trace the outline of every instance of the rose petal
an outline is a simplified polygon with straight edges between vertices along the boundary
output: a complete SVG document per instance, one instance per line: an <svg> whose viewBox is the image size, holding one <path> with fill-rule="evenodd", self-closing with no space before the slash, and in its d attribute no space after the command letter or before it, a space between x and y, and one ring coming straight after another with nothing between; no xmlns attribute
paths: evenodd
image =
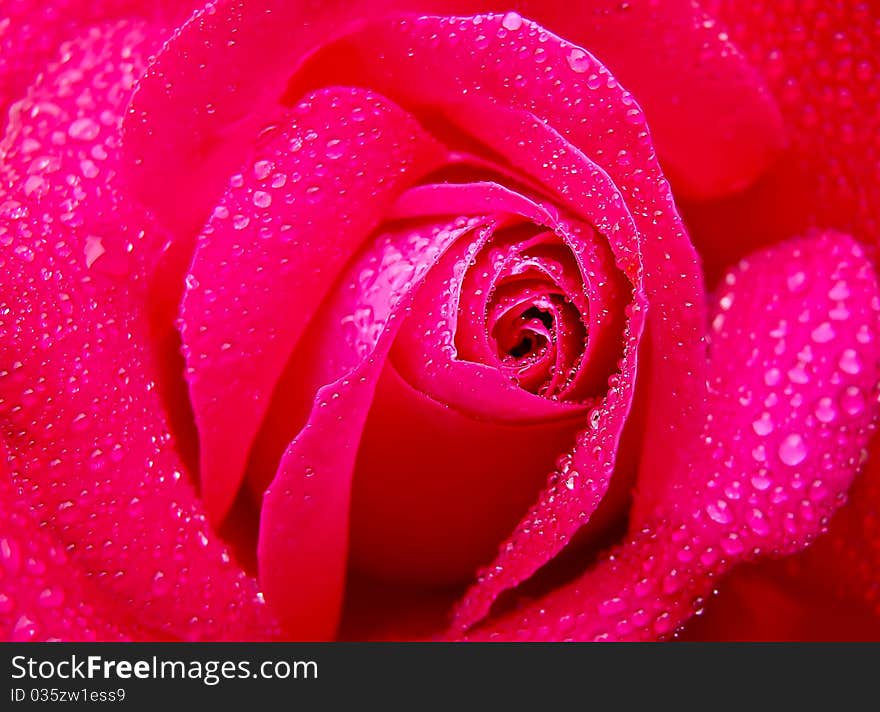
<svg viewBox="0 0 880 712"><path fill-rule="evenodd" d="M200 435L201 481L206 510L215 522L222 521L242 481L247 455L267 408L274 387L292 351L325 295L333 289L337 275L405 185L430 168L440 151L412 119L380 97L361 90L326 89L304 100L256 150L252 163L230 179L230 187L198 241L181 310L182 333L191 397Z"/></svg>
<svg viewBox="0 0 880 712"><path fill-rule="evenodd" d="M0 366L0 422L9 451L9 468L19 496L66 549L72 566L80 567L96 588L122 602L131 618L165 636L214 639L266 637L277 630L254 583L230 558L228 550L212 533L172 443L151 375L154 370L148 347L144 283L146 264L167 238L118 186L118 143L121 114L137 76L158 40L142 23L124 23L92 31L64 47L61 61L47 69L12 116L3 171L10 188L0 208L0 241L5 279L1 308L4 349Z"/></svg>
<svg viewBox="0 0 880 712"><path fill-rule="evenodd" d="M739 561L766 553L779 554L800 550L815 537L842 499L863 458L876 414L875 386L880 366L880 351L873 342L863 343L858 333L876 329L880 304L875 276L861 249L848 237L831 233L788 243L752 256L728 276L716 310L712 355L713 402L701 448L692 448L693 466L681 472L656 510L633 521L631 538L576 581L476 632L481 636L526 639L640 639L666 636L682 625L710 592L713 580ZM830 398L837 412L832 420L818 414ZM847 398L862 397L862 409L844 407ZM846 320L833 319L842 307L849 311ZM839 300L843 284L850 293Z"/></svg>
<svg viewBox="0 0 880 712"><path fill-rule="evenodd" d="M485 333L485 326L476 314L473 318L474 323L457 323L458 316L443 317L447 325L442 329L437 328L436 319L442 308L456 310L458 299L467 300L462 281L468 275L481 272L471 268L463 274L450 276L445 272L429 275L425 289L420 291L412 315L403 326L395 342L393 356L396 367L411 385L437 401L461 409L474 416L495 421L532 422L585 412L583 405L548 400L522 389L497 367L449 356L444 340L452 343L456 330L476 329ZM439 184L419 186L403 195L388 216L397 218L422 216L494 214L497 218L505 214L512 219L526 219L561 232L563 228L555 209L541 204L494 183L469 183L465 184ZM483 292L489 294L492 284L482 284Z"/></svg>
<svg viewBox="0 0 880 712"><path fill-rule="evenodd" d="M877 513L880 500L880 465L877 458L878 442L876 436L865 468L850 490L848 503L835 514L828 527L828 532L817 540L809 549L798 556L780 562L771 572L787 585L806 588L848 608L873 613L876 617L880 611L880 539ZM841 408L862 408L862 402L853 394L848 394L840 403ZM831 417L833 411L827 408L822 411L823 417ZM860 337L874 339L876 335L863 332Z"/></svg>
<svg viewBox="0 0 880 712"><path fill-rule="evenodd" d="M165 43L140 82L124 124L127 179L136 197L156 212L160 220L180 237L198 232L223 193L229 176L241 165L267 117L275 116L288 75L307 51L335 36L347 23L362 18L365 7L345 1L294 3L283 0L256 0L247 3L246 9L236 0L226 0L204 6ZM380 12L385 0L370 3L370 12Z"/></svg>
<svg viewBox="0 0 880 712"><path fill-rule="evenodd" d="M307 385L298 392L316 395L307 422L284 453L278 471L263 499L259 545L260 579L288 634L299 639L324 639L334 635L343 593L347 555L351 478L361 434L383 364L400 322L399 315L411 301L413 290L452 242L482 224L474 219L431 231L400 230L371 243L340 280L340 286L321 310L303 343L307 353L301 356L301 377Z"/></svg>
<svg viewBox="0 0 880 712"><path fill-rule="evenodd" d="M802 232L810 226L829 227L848 232L858 239L875 243L880 235L880 114L875 110L880 92L878 13L872 3L858 2L799 3L795 2L742 3L735 0L705 0L700 3L713 16L765 78L781 110L789 143L787 151L757 184L740 196L697 206L684 205L692 234L713 274L756 247Z"/></svg>
<svg viewBox="0 0 880 712"><path fill-rule="evenodd" d="M702 200L741 191L761 176L786 144L780 112L761 75L710 18L691 0L622 3L617 0L596 0L575 4L542 0L521 2L522 12L596 55L637 98L644 109L666 173L679 195Z"/></svg>
<svg viewBox="0 0 880 712"><path fill-rule="evenodd" d="M779 573L789 561L806 556L814 548L814 544L801 554L776 561L768 561L739 567L724 578L717 595L688 624L682 633L683 640L740 641L876 641L880 635L880 621L862 606L853 604L853 599L842 599L823 594L822 589L812 589L802 580L788 580ZM834 578L833 567L826 572L827 578Z"/></svg>
<svg viewBox="0 0 880 712"><path fill-rule="evenodd" d="M183 19L196 3L188 0L58 0L48 3L43 0L9 0L0 10L0 134L4 131L9 105L23 96L27 87L45 65L54 58L62 41L71 39L92 25L128 17L150 19L170 26L175 22Z"/></svg>
<svg viewBox="0 0 880 712"><path fill-rule="evenodd" d="M524 20L516 32L503 27L503 16L486 16L476 23L471 19L418 18L371 26L363 34L346 38L339 52L363 80L407 104L432 106L513 163L518 170L545 183L576 214L590 213L589 220L622 243L615 251L640 249L631 231L604 230L608 215L628 208L643 241L647 293L658 318L651 327L652 364L650 394L652 428L645 441L645 462L669 461L668 438L685 437L699 420L699 399L678 397L702 386L701 287L694 256L675 213L667 187L656 166L640 112L629 94L585 51L562 42ZM514 582L538 567L566 541L565 529L572 533L582 520L561 517L544 538L529 536L529 547L546 546L544 556L527 556L499 577ZM595 152L615 184L609 189L600 169L585 176L563 167L571 154L585 161L564 137L591 154ZM304 69L304 78L316 81L339 74L340 60L332 51ZM594 507L608 483L597 477L587 499ZM537 74L533 71L536 52L551 71ZM473 610L477 616L497 594L488 592L485 601ZM606 187L597 192L586 181L604 180ZM630 275L636 269L632 255L625 258ZM632 374L621 377L622 388L632 384ZM530 110L548 122L561 136L530 114ZM371 48L383 46L382 58L377 60ZM599 82L581 82L584 76L595 75ZM454 25L456 41L445 41ZM569 57L576 49L578 61L573 67ZM615 448L606 443L603 451L611 456ZM540 157L553 156L556 163L548 164ZM612 199L619 187L622 195ZM607 437L617 437L611 428Z"/></svg>
<svg viewBox="0 0 880 712"><path fill-rule="evenodd" d="M111 641L126 640L136 631L138 639L146 639L149 635L137 629L126 613L95 589L72 563L62 547L45 529L39 527L25 499L19 496L7 471L5 447L0 447L3 461L0 467L0 580L0 638L10 641L53 640L81 641L100 640Z"/></svg>

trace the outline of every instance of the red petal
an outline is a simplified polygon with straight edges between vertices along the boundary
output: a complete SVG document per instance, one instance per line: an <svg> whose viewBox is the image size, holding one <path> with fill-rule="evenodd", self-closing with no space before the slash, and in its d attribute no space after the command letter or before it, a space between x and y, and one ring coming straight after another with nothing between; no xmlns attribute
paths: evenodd
<svg viewBox="0 0 880 712"><path fill-rule="evenodd" d="M48 62L54 58L61 43L73 38L91 26L104 22L124 18L141 18L170 23L183 19L196 2L188 0L51 0L7 0L0 9L0 134L5 128L9 105L23 96L27 87Z"/></svg>
<svg viewBox="0 0 880 712"><path fill-rule="evenodd" d="M635 96L644 109L664 168L678 195L701 199L720 197L744 189L761 176L785 145L785 137L779 110L762 77L710 17L691 0L664 0L660 2L620 2L616 0L592 0L582 3L540 1L521 2L522 12L596 55Z"/></svg>
<svg viewBox="0 0 880 712"><path fill-rule="evenodd" d="M26 501L15 489L7 471L5 448L0 447L3 459L0 475L0 639L14 641L49 640L102 640L109 641L126 640L136 629L126 612L113 604L110 599L100 593L70 561L63 548L45 528L39 527ZM139 639L145 639L145 633L141 631L136 634Z"/></svg>
<svg viewBox="0 0 880 712"><path fill-rule="evenodd" d="M259 539L260 579L274 608L292 637L306 639L331 637L335 631L342 599L347 555L351 479L358 447L373 394L403 312L411 301L414 289L449 245L481 223L467 222L437 231L400 230L373 241L339 281L340 286L321 310L303 341L305 352L296 357L303 386L297 393L316 394L307 422L283 455L278 472L264 496Z"/></svg>
<svg viewBox="0 0 880 712"><path fill-rule="evenodd" d="M880 74L876 60L880 53L880 20L874 2L741 2L737 0L703 0L700 4L724 23L724 30L765 77L781 111L790 145L777 163L756 185L738 197L699 206L685 206L692 234L713 274L757 246L800 233L808 226L828 227L848 232L860 240L876 243L880 234L880 113L876 109L880 95Z"/></svg>
<svg viewBox="0 0 880 712"><path fill-rule="evenodd" d="M71 560L101 591L119 600L139 623L169 636L199 638L248 638L272 635L276 629L254 582L231 559L225 546L213 535L173 445L152 378L144 288L144 265L167 238L118 186L118 148L121 111L156 39L143 24L120 23L66 45L62 61L48 68L12 117L3 172L11 187L0 208L0 230L5 287L0 311L5 344L0 372L1 423L10 454L9 467L20 498L39 516L39 524L61 541Z"/></svg>
<svg viewBox="0 0 880 712"><path fill-rule="evenodd" d="M271 136L265 137L244 169L230 179L230 187L198 240L182 306L182 332L190 391L200 435L201 480L206 509L215 522L221 522L233 501L243 477L249 451L266 411L273 390L292 352L325 295L332 290L346 262L376 226L401 189L431 167L440 150L410 117L383 99L362 90L325 89L306 99L294 110L276 120Z"/></svg>
<svg viewBox="0 0 880 712"><path fill-rule="evenodd" d="M632 522L633 536L577 581L477 632L481 637L617 639L664 637L682 625L710 592L713 579L739 561L766 553L788 553L802 548L814 538L843 497L862 459L876 413L874 390L880 367L880 349L861 335L876 330L880 305L876 278L860 249L848 238L835 233L789 243L753 256L728 276L716 313L712 351L713 401L701 447L692 449L692 467L682 472L655 509Z"/></svg>

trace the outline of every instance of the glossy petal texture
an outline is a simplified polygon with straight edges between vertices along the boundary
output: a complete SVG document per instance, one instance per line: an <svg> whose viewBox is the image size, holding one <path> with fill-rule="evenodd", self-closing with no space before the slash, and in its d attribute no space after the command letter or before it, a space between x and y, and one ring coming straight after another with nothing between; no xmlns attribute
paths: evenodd
<svg viewBox="0 0 880 712"><path fill-rule="evenodd" d="M55 57L59 44L74 37L94 24L125 18L143 18L161 22L169 26L184 19L196 3L187 0L69 0L7 0L0 9L0 133L5 129L10 103L19 99L36 76Z"/></svg>
<svg viewBox="0 0 880 712"><path fill-rule="evenodd" d="M718 31L728 34L765 78L782 112L789 148L753 187L739 195L698 206L684 205L692 236L703 254L713 278L721 268L760 245L798 234L811 225L842 230L863 241L876 244L880 231L880 114L876 109L880 96L880 74L876 57L880 56L880 13L875 2L836 0L825 2L771 2L747 3L734 0L705 0L700 4L720 21Z"/></svg>
<svg viewBox="0 0 880 712"><path fill-rule="evenodd" d="M461 220L447 226L438 226L426 232L407 230L386 234L366 249L340 280L341 289L336 291L318 316L314 333L306 337L307 354L301 376L307 385L305 393L317 393L307 422L282 457L277 474L265 495L261 519L259 554L261 580L290 634L298 638L326 638L334 634L343 592L347 554L351 481L361 433L384 362L400 322L400 314L412 300L414 289L450 244L480 225L481 220Z"/></svg>
<svg viewBox="0 0 880 712"><path fill-rule="evenodd" d="M216 523L222 521L240 486L248 454L267 408L274 387L292 351L325 295L332 290L339 272L389 208L399 191L435 165L441 154L438 146L404 112L376 96L360 90L327 89L305 99L294 110L282 113L264 133L251 161L230 179L230 187L199 238L182 305L182 333L191 397L200 434L201 482L206 508Z"/></svg>
<svg viewBox="0 0 880 712"><path fill-rule="evenodd" d="M831 233L792 242L754 255L729 274L716 305L711 348L712 410L700 448L693 453L692 467L681 472L654 513L632 523L632 536L580 579L476 632L479 637L529 639L648 639L668 636L685 622L711 592L713 579L740 561L760 555L790 553L806 546L821 530L843 497L866 452L876 413L876 391L880 352L874 342L859 335L876 330L880 306L876 278L862 251L850 238Z"/></svg>
<svg viewBox="0 0 880 712"><path fill-rule="evenodd" d="M706 412L703 298L699 270L654 155L654 145L702 240L720 242L729 255L812 224L843 226L862 238L876 229L863 150L849 151L874 120L851 111L872 100L871 45L860 33L876 22L867 4L818 12L789 4L744 14L735 3L707 0L746 41L748 59L764 69L773 92L714 20L689 1L523 3L516 7L578 43L570 46L517 14L373 21L387 6L373 3L365 26L361 3L253 1L210 4L163 47L128 114L122 186L118 153L119 116L146 58L169 34L132 23L94 31L72 43L14 111L4 146L1 240L13 289L2 294L5 330L15 334L0 380L9 473L0 495L16 502L8 520L34 537L0 539L0 557L23 573L14 607L0 597L0 612L16 637L265 637L277 631L257 589L211 532L184 471L185 430L175 421L173 443L162 405L185 422L173 395L175 360L155 360L166 342L192 244L196 242L181 318L188 379L201 436L201 492L214 523L223 521L247 466L260 493L292 436L261 513L260 574L288 635L325 638L334 632L344 585L352 475L387 469L387 454L358 442L403 419L452 423L446 407L477 444L488 398L506 405L497 433L547 426L544 447L576 438L537 500L457 610L458 632L481 621L501 592L524 581L557 553L584 524L603 527L597 506L609 503L611 476L624 493L635 465L617 452L640 376L637 407L647 411L630 542L573 587L552 594L528 636L664 636L680 625L713 576L751 554L796 550L821 528L852 474L874 404L873 278L847 239L832 233L774 251L740 267L717 303L710 416ZM188 3L70 0L45 5L16 0L0 12L0 108L17 95L64 38L97 21L130 13L153 22L185 17ZM393 200L440 158L511 181L531 206L510 211L465 184L463 206L417 210ZM806 300L807 310L777 325L746 323L746 301L763 305L773 259L791 266L783 285ZM393 484L354 501L361 564L386 545L365 513L409 495ZM471 261L491 275L492 242L510 247L530 277L495 292L491 278L476 278ZM483 333L465 318L449 344L428 319L456 310L488 317ZM868 501L839 519L842 536L872 530ZM477 478L490 496L500 474L473 458L460 472ZM547 346L525 361L504 360L521 338ZM58 597L59 548L79 571ZM645 106L655 142L633 97L584 48L595 51ZM794 299L780 285L770 316L792 313ZM502 523L525 504L512 496L493 512ZM474 11L478 3L447 1L419 10ZM525 215L548 231L510 238ZM792 90L790 59L815 71ZM572 303L554 302L544 292L549 276ZM531 303L553 317L515 321ZM804 111L798 89L819 97L820 109ZM377 226L389 211L419 224ZM584 606L588 612L575 622L556 606ZM434 129L451 150L441 154L426 133ZM742 417L760 401L763 411L746 427ZM789 133L792 149L770 171ZM817 116L830 141L815 144ZM791 210L813 195L817 210ZM630 593L653 601L635 611ZM834 70L814 56L842 57ZM125 630L94 613L93 601ZM560 238L576 259L554 252ZM108 595L124 602L124 613L107 604ZM87 507L101 519L73 516ZM611 253L592 246L607 237Z"/></svg>
<svg viewBox="0 0 880 712"><path fill-rule="evenodd" d="M686 208L692 232L712 271L755 245L801 230L806 224L844 228L861 240L875 245L880 235L878 217L878 148L880 80L876 59L880 50L880 19L875 2L778 3L744 3L709 0L702 4L721 19L725 29L767 78L784 116L792 147L772 170L753 188L737 198ZM707 611L712 632L749 636L749 615L742 613L743 628L719 620L729 602L740 601L747 611L755 611L757 591L781 586L785 597L793 591L813 590L819 598L801 609L794 605L787 632L794 638L862 637L871 626L863 620L840 621L840 632L835 634L833 625L817 626L817 609L828 619L835 606L845 605L847 611L875 608L877 581L875 520L879 499L876 493L876 459L872 456L863 475L854 483L850 502L830 523L829 532L804 554L737 579L732 593Z"/></svg>
<svg viewBox="0 0 880 712"><path fill-rule="evenodd" d="M16 492L4 462L0 485L0 591L0 636L7 641L64 640L68 641L125 640L135 630L128 620L125 633L119 629L122 617L107 597L99 595L72 563L57 540L39 527L25 500ZM138 639L146 639L146 634L141 630L137 635Z"/></svg>
<svg viewBox="0 0 880 712"><path fill-rule="evenodd" d="M649 291L659 317L652 327L654 353L664 353L652 372L657 427L648 439L648 454L671 432L682 436L692 429L699 396L672 407L679 390L704 383L699 374L702 362L700 281L693 254L673 209L669 189L660 175L639 109L630 95L586 51L560 41L518 15L458 19L425 18L376 24L342 42L344 62L334 61L335 47L304 69L304 81L317 86L350 82L374 87L406 105L438 107L448 120L503 155L515 171L535 178L576 214L581 214L611 237L618 262L631 279L639 282L637 253L645 248ZM245 131L256 131L254 111L242 116L241 107L264 105L266 93L278 79L262 74L263 86L257 91L247 81L230 82L227 73L240 71L229 63L235 55L250 57L251 66L263 66L249 53L256 52L251 34L265 30L259 49L271 56L275 42L281 43L277 20L285 14L273 8L274 27L264 27L265 14L250 12L242 17L231 5L204 13L164 49L150 76L144 81L128 123L133 175L143 199L163 212L168 223L181 219L166 198L178 179L201 186L191 203L208 204L216 179L212 177L247 141ZM505 555L512 565L494 565L481 603L468 614L479 617L498 592L528 576L557 551L601 500L614 465L614 450L632 398L635 341L628 343L623 375L612 391L619 407L610 408L609 427L591 431L611 440L603 446L595 477L585 477L586 489L563 484L573 478L552 478L553 484L522 528L548 522L551 527L539 526L542 536L516 537ZM167 88L190 87L197 101L207 76L215 92L193 119L197 123L186 136L197 140L159 164L145 150L150 136L163 135L162 147L176 146L182 125L172 125L156 110L173 97ZM185 73L206 44L224 43L224 36L234 27L236 32L229 54L209 56L199 72ZM566 167L565 178L541 164L540 155L553 155ZM488 120L504 122L505 132L488 131ZM550 505L556 499L570 502L555 516ZM322 25L319 13L300 41ZM533 70L535 58L549 70L535 77ZM638 294L633 319L642 320ZM629 339L637 339L642 327L633 325ZM603 168L593 167L582 146ZM375 47L383 47L383 58L377 59Z"/></svg>
<svg viewBox="0 0 880 712"><path fill-rule="evenodd" d="M164 637L207 638L258 638L274 634L275 626L252 579L245 575L209 527L200 504L175 451L151 377L153 366L147 344L144 287L145 265L153 261L166 236L120 189L118 152L121 115L145 59L163 35L140 23L122 23L94 29L62 48L61 61L50 66L13 113L4 146L3 177L8 189L0 206L0 240L5 278L2 299L3 360L0 370L3 433L8 449L8 468L21 505L27 507L45 535L54 537L86 579L140 624Z"/></svg>
<svg viewBox="0 0 880 712"><path fill-rule="evenodd" d="M780 112L762 74L719 27L715 19L690 0L638 0L629 3L616 0L593 0L576 4L534 1L522 3L522 12L595 54L636 97L645 111L664 168L678 195L700 200L725 196L750 186L770 166L787 143Z"/></svg>
<svg viewBox="0 0 880 712"><path fill-rule="evenodd" d="M829 593L842 602L852 601L876 615L880 615L880 534L878 530L878 503L880 499L880 467L877 463L877 445L876 440L865 470L853 486L848 503L830 523L828 533L798 559L787 562L788 572L794 582L805 582L819 591ZM841 403L841 407L856 410L862 407L861 397L853 392Z"/></svg>
<svg viewBox="0 0 880 712"><path fill-rule="evenodd" d="M609 236L622 270L631 278L636 250L640 250L645 268L645 292L657 319L650 324L651 396L653 430L646 435L644 462L669 459L668 449L659 445L671 436L688 438L703 404L699 397L677 398L701 387L703 367L701 289L695 258L675 212L667 184L659 172L641 113L633 99L586 51L561 41L528 21L498 16L459 19L423 18L370 26L314 60L304 71L307 82L352 76L407 104L432 107L510 162L515 169L544 184L565 207L599 226L599 232ZM604 444L600 460L573 493L564 486L569 476L555 478L542 504L522 523L533 535L518 537L487 572L465 618L479 618L500 591L524 579L557 552L583 521L578 512L590 513L607 487L619 426L599 430L613 441ZM553 517L547 509L556 499L572 503ZM634 370L620 378L619 388L630 389ZM626 412L619 412L608 420L621 425ZM585 168L582 162L594 159L601 168ZM542 74L532 72L536 60L546 68ZM631 219L636 235L621 227ZM546 163L546 156L553 156L556 166ZM627 403L632 394L624 394L620 402ZM383 46L381 58L372 49Z"/></svg>

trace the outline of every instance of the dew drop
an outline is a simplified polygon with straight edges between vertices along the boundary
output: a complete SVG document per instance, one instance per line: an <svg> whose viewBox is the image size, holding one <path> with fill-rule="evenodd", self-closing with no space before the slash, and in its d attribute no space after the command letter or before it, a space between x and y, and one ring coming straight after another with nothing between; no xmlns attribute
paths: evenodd
<svg viewBox="0 0 880 712"><path fill-rule="evenodd" d="M336 160L343 157L344 154L343 147L340 139L332 139L326 143L326 156L332 160Z"/></svg>
<svg viewBox="0 0 880 712"><path fill-rule="evenodd" d="M787 285L790 291L796 292L803 288L806 281L806 276L804 272L798 271L788 276L787 281Z"/></svg>
<svg viewBox="0 0 880 712"><path fill-rule="evenodd" d="M803 462L807 454L807 449L800 434L789 434L782 442L779 447L778 452L780 460L787 465L791 466L795 466Z"/></svg>
<svg viewBox="0 0 880 712"><path fill-rule="evenodd" d="M866 408L865 400L859 388L855 386L849 386L844 392L840 400L840 404L843 410L850 416L856 416L862 414Z"/></svg>
<svg viewBox="0 0 880 712"><path fill-rule="evenodd" d="M768 435L773 431L774 427L770 414L765 412L760 417L752 423L752 427L755 433L760 436Z"/></svg>
<svg viewBox="0 0 880 712"><path fill-rule="evenodd" d="M779 368L771 368L765 373L764 377L764 381L767 386L774 386L779 384L781 380L781 374Z"/></svg>
<svg viewBox="0 0 880 712"><path fill-rule="evenodd" d="M157 571L154 575L152 581L152 590L155 595L160 596L166 595L170 590L170 584L163 571Z"/></svg>
<svg viewBox="0 0 880 712"><path fill-rule="evenodd" d="M99 125L90 117L83 117L72 122L68 130L68 134L73 138L84 141L90 141L95 139L98 135L100 131Z"/></svg>
<svg viewBox="0 0 880 712"><path fill-rule="evenodd" d="M43 590L40 594L38 600L39 605L45 608L58 608L63 604L65 595L63 590L58 587L50 587Z"/></svg>
<svg viewBox="0 0 880 712"><path fill-rule="evenodd" d="M514 31L519 30L522 25L523 21L522 17L517 13L512 11L505 14L502 20L502 26L509 31Z"/></svg>
<svg viewBox="0 0 880 712"><path fill-rule="evenodd" d="M824 322L811 331L811 337L814 342L822 344L830 341L835 338L836 334L831 324L827 322Z"/></svg>
<svg viewBox="0 0 880 712"><path fill-rule="evenodd" d="M585 73L591 66L591 62L589 56L586 52L578 48L574 48L569 53L567 57L568 64L575 73Z"/></svg>
<svg viewBox="0 0 880 712"><path fill-rule="evenodd" d="M255 177L259 180L263 180L267 178L274 169L274 163L269 160L260 160L255 163L253 168Z"/></svg>
<svg viewBox="0 0 880 712"><path fill-rule="evenodd" d="M706 512L712 520L719 524L729 524L732 520L732 516L728 508L727 502L723 500L718 500L716 503L710 504L706 507Z"/></svg>
<svg viewBox="0 0 880 712"><path fill-rule="evenodd" d="M855 375L861 372L862 365L855 350L851 349L845 349L839 360L839 366L841 370L848 374Z"/></svg>
<svg viewBox="0 0 880 712"><path fill-rule="evenodd" d="M747 517L747 523L752 530L759 536L766 536L770 531L769 525L761 511L757 509L753 509Z"/></svg>
<svg viewBox="0 0 880 712"><path fill-rule="evenodd" d="M828 293L830 299L838 301L847 299L850 295L850 290L847 284L842 281L838 281Z"/></svg>
<svg viewBox="0 0 880 712"><path fill-rule="evenodd" d="M832 398L827 397L822 397L817 404L814 412L816 419L825 424L832 422L836 418L837 414Z"/></svg>

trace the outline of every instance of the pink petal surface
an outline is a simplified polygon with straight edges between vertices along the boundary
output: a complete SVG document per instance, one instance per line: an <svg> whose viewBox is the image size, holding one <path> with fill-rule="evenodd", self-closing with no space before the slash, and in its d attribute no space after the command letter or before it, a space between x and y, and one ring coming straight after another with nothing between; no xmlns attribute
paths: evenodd
<svg viewBox="0 0 880 712"><path fill-rule="evenodd" d="M305 425L282 456L277 475L265 493L261 515L259 552L261 581L289 635L304 639L331 637L335 631L342 599L347 557L351 481L358 445L382 366L399 324L399 314L412 299L412 291L444 251L457 239L480 226L480 220L462 221L423 232L407 230L387 234L374 243L348 268L339 283L344 287L333 294L315 321L315 329L303 340L309 356L303 359L304 393L315 393L314 405Z"/></svg>
<svg viewBox="0 0 880 712"><path fill-rule="evenodd" d="M62 48L62 60L49 68L14 111L5 143L2 170L8 189L0 209L0 240L6 288L2 291L4 347L0 369L3 436L8 448L8 468L18 498L44 532L51 533L87 582L145 627L164 637L223 639L271 637L277 631L254 580L245 575L212 531L175 450L155 388L144 299L144 270L167 238L120 190L118 149L121 114L147 54L157 46L157 38L141 23L121 23L93 30Z"/></svg>
<svg viewBox="0 0 880 712"><path fill-rule="evenodd" d="M682 0L620 2L616 0L593 0L581 3L534 1L521 3L520 12L595 54L636 97L646 114L664 169L678 194L702 200L737 192L755 182L774 161L787 142L779 110L763 76L698 3ZM729 3L743 7L755 3Z"/></svg>
<svg viewBox="0 0 880 712"><path fill-rule="evenodd" d="M880 535L878 531L878 503L880 499L880 467L877 463L877 442L876 438L864 471L853 486L847 503L830 523L828 533L799 558L786 563L794 581L806 581L815 588L829 593L845 603L852 601L877 615L880 611ZM848 405L854 408L858 401L851 400Z"/></svg>
<svg viewBox="0 0 880 712"><path fill-rule="evenodd" d="M863 336L876 330L880 300L875 276L861 249L851 239L834 232L787 243L752 256L728 275L716 306L711 347L712 411L691 468L682 471L656 510L631 522L632 536L577 581L477 631L479 637L529 639L647 639L669 635L687 620L711 592L713 580L737 562L760 555L790 553L806 546L822 529L843 498L865 455L876 414L876 391L880 354L874 341Z"/></svg>
<svg viewBox="0 0 880 712"><path fill-rule="evenodd" d="M9 105L23 96L27 87L48 62L54 59L58 48L62 42L73 38L91 26L104 22L126 18L150 19L171 26L174 22L182 20L195 3L188 0L50 0L7 0L0 9L0 133L5 127Z"/></svg>
<svg viewBox="0 0 880 712"><path fill-rule="evenodd" d="M47 532L39 527L24 498L19 497L5 466L6 449L2 448L4 463L0 475L0 638L7 641L64 640L68 641L125 640L137 629L128 620L123 631L120 626L124 617L105 596L101 596L71 562L63 547ZM144 631L137 631L137 638L148 638Z"/></svg>
<svg viewBox="0 0 880 712"><path fill-rule="evenodd" d="M201 483L205 505L214 522L221 522L232 503L244 475L248 453L265 414L273 389L292 351L325 295L334 288L337 275L405 185L430 169L439 156L439 147L402 111L380 97L361 90L326 89L304 100L295 109L278 117L243 170L230 178L230 186L198 240L181 309L182 336L192 403L200 435Z"/></svg>
<svg viewBox="0 0 880 712"><path fill-rule="evenodd" d="M789 145L773 167L752 188L739 195L697 206L684 205L692 235L713 274L756 247L800 233L812 225L847 231L859 240L876 244L880 231L880 114L876 109L880 95L880 72L876 71L880 48L880 16L875 3L838 0L818 3L782 2L745 3L734 0L705 0L699 4L719 20L718 29L727 33L766 80L782 114Z"/></svg>
<svg viewBox="0 0 880 712"><path fill-rule="evenodd" d="M374 1L367 7L349 0L291 3L284 0L261 0L244 5L238 0L228 0L208 5L161 54L140 97L135 102L129 127L131 157L137 157L136 180L139 194L171 222L196 215L196 229L222 191L224 178L232 173L266 110L280 95L291 72L309 52L346 31L347 25L390 12L472 13L501 9L482 0ZM574 6L561 0L512 2L509 7L593 51L643 99L659 145L681 185L699 194L720 195L748 184L761 174L783 143L778 113L762 78L695 3L684 1L623 3L599 0ZM168 191L172 196L188 194L191 200L167 200L166 186L188 186L180 177L197 175L201 200L192 200L194 190ZM159 146L150 146L149 137L157 134L169 139ZM515 31L522 19L511 11L507 23ZM169 107L167 113L153 111L160 105ZM632 53L632 46L643 47L643 53ZM158 175L171 182L160 186Z"/></svg>
<svg viewBox="0 0 880 712"><path fill-rule="evenodd" d="M516 169L543 182L573 213L583 215L605 235L613 236L627 247L613 246L625 272L632 278L636 262L625 250L643 250L647 298L659 318L649 328L652 334L651 422L657 426L647 435L644 460L650 462L654 454L668 462L668 449L659 442L691 433L700 405L699 398L678 399L679 392L701 388L701 288L695 258L672 205L668 186L659 174L639 110L633 100L602 67L583 50L565 43L523 20L513 32L503 26L504 16L485 16L475 22L471 19L418 18L376 26L343 41L344 66L330 53L322 66L320 56L306 74L310 79L324 71L333 76L340 66L356 68L362 80L406 104L435 106L460 127L509 160ZM572 506L540 517L542 526L528 526L534 519L527 516L523 526L533 532L502 554L509 560L495 566L485 575L479 604L475 602L469 615L478 618L500 591L529 575L561 548L582 521L578 513L595 507L605 490L614 461L596 463L605 474L594 479L586 475L578 501L565 492L563 477L552 491ZM634 372L632 363L623 369L621 404L629 401ZM627 228L604 229L611 223L626 224L631 213L638 238ZM536 75L532 70L536 52L549 71ZM581 173L594 152L602 168ZM597 432L616 440L620 430L609 426ZM609 420L622 425L627 409L626 405ZM382 59L375 58L371 47L383 46ZM617 446L605 442L603 452L612 455ZM549 155L557 162L554 168L540 158ZM455 27L455 41L445 39ZM547 120L557 133L534 116ZM548 500L535 513L549 508Z"/></svg>

